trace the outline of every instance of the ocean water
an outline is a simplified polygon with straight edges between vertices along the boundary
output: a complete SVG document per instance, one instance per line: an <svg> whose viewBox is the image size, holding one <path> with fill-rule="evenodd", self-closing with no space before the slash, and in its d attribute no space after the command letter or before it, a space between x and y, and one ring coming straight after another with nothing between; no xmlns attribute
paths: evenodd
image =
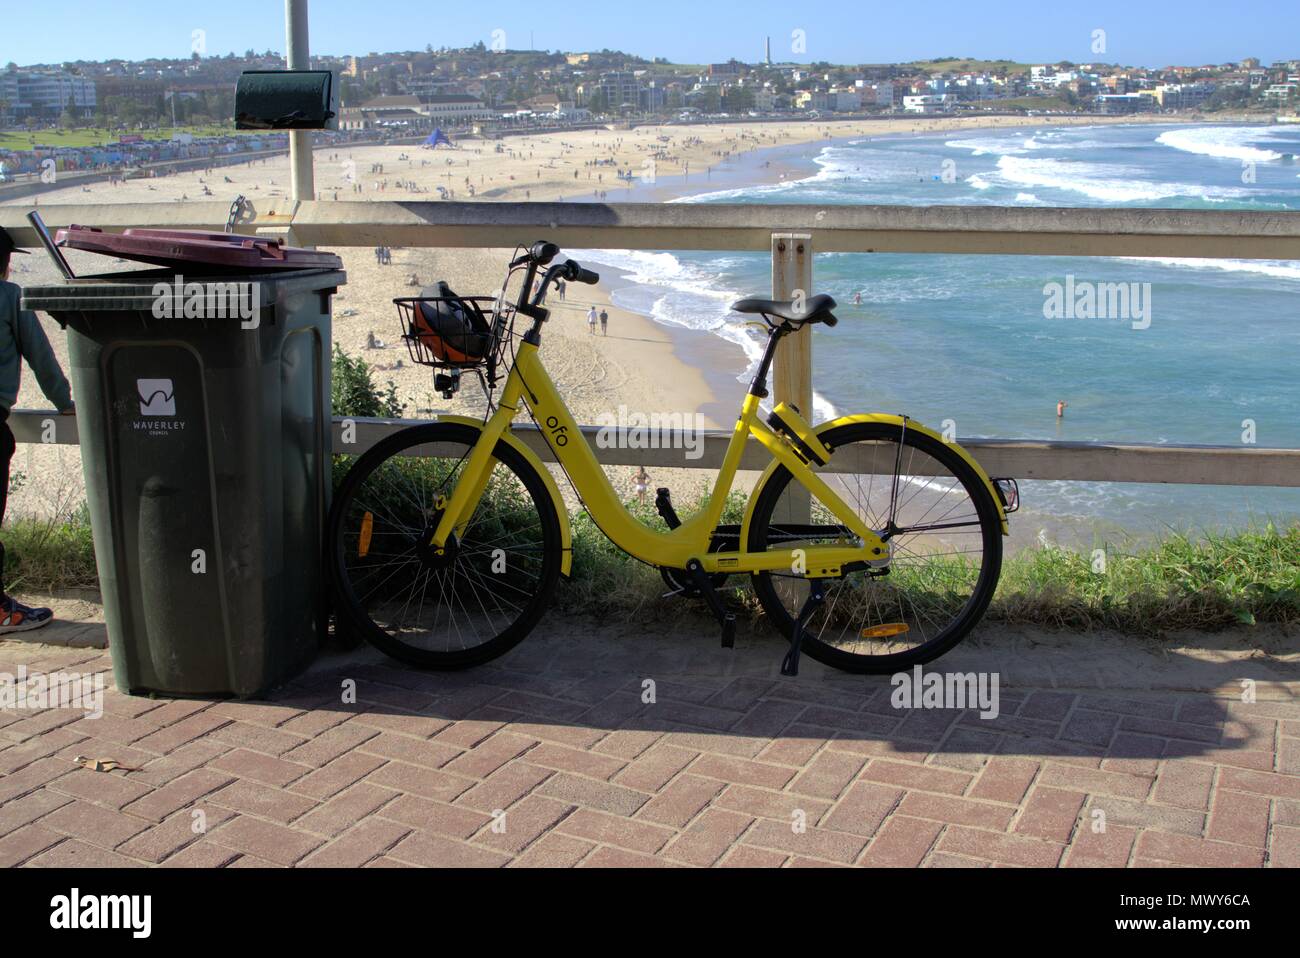
<svg viewBox="0 0 1300 958"><path fill-rule="evenodd" d="M1238 445L1252 424L1258 446L1300 447L1300 261L1024 257L821 253L814 261L814 287L838 299L839 326L814 331L815 419L851 411L900 411L937 428L951 419L959 436ZM734 184L674 200L680 202L855 204L867 203L1157 207L1193 209L1300 210L1300 126L1098 126L885 136L830 143L789 161L805 168L777 184ZM1026 523L1072 545L1127 536L1140 540L1173 528L1194 531L1300 519L1300 490L1042 481L1022 484ZM577 251L573 255L605 264L616 302L668 325L709 330L755 360L761 339L727 308L738 297L770 292L770 261L764 254ZM1149 325L1122 318L1047 318L1045 286L1073 282L1150 284ZM1063 420L1055 416L1057 400L1069 403Z"/></svg>

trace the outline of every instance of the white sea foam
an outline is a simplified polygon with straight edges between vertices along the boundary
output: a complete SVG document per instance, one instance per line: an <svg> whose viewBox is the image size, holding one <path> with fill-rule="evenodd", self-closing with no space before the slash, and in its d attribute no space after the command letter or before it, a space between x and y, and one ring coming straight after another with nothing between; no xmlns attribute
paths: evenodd
<svg viewBox="0 0 1300 958"><path fill-rule="evenodd" d="M1255 162L1272 162L1282 159L1284 154L1262 146L1252 145L1279 135L1279 131L1263 127L1200 127L1164 131L1155 138L1156 143L1182 151L1216 158Z"/></svg>
<svg viewBox="0 0 1300 958"><path fill-rule="evenodd" d="M947 148L968 150L975 156L1021 154L1032 148L1029 144L1033 139L1022 133L1009 136L987 136L965 137L948 140L944 144Z"/></svg>
<svg viewBox="0 0 1300 958"><path fill-rule="evenodd" d="M1277 279L1300 281L1300 266L1291 261L1210 259L1167 257L1116 257L1120 259L1171 267L1262 275Z"/></svg>
<svg viewBox="0 0 1300 958"><path fill-rule="evenodd" d="M1233 188L1217 188L1196 184L1142 180L1138 178L1142 170L1128 166L1049 158L1007 156L1000 157L996 176L1008 185L1052 189L1081 194L1095 200L1114 203L1147 202L1169 197L1188 196L1201 198L1234 197L1245 195L1245 190Z"/></svg>

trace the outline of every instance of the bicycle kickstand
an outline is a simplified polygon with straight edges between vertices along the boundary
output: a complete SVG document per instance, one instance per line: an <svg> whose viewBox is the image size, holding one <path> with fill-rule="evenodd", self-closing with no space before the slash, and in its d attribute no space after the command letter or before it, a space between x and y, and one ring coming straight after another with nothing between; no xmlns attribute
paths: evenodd
<svg viewBox="0 0 1300 958"><path fill-rule="evenodd" d="M721 644L723 648L734 648L736 620L735 614L727 611L715 590L708 574L699 560L692 557L687 563L686 570L697 590L717 619L721 627Z"/></svg>
<svg viewBox="0 0 1300 958"><path fill-rule="evenodd" d="M783 660L780 672L785 676L797 676L801 646L807 624L813 614L823 603L825 596L825 580L815 578L810 580L810 592L794 623L790 643L790 648Z"/></svg>

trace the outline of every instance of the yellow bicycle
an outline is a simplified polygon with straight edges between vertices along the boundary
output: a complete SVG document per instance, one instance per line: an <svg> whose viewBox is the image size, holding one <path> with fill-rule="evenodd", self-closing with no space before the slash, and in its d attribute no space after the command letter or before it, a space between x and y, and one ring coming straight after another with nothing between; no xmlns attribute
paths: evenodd
<svg viewBox="0 0 1300 958"><path fill-rule="evenodd" d="M761 317L770 335L707 501L695 514L679 521L666 488L656 500L662 529L634 516L612 486L540 359L546 292L558 281L597 283L598 276L571 260L556 263L559 247L542 241L514 257L498 297L458 297L442 283L437 296L396 299L412 360L436 368L435 385L449 399L467 371L480 377L489 401L485 420L446 415L387 437L357 459L336 493L330 519L330 571L342 620L383 651L418 668L456 669L491 661L521 641L542 617L560 577L571 572L572 548L568 510L552 473L511 428L522 409L530 415L596 526L624 552L661 570L678 594L702 598L719 621L724 647L734 642L735 620L718 591L729 575L749 574L764 611L790 641L782 672L796 675L801 652L850 672L892 672L937 657L962 639L986 610L998 580L1007 515L1019 503L1015 480L991 480L963 448L903 415L848 415L812 428L794 407L781 403L762 416L770 365L781 337L810 324L835 325L834 300L824 294L801 301L743 300L732 309ZM720 522L746 445L752 437L773 457L754 485L740 524ZM519 316L530 323L520 337L513 330Z"/></svg>

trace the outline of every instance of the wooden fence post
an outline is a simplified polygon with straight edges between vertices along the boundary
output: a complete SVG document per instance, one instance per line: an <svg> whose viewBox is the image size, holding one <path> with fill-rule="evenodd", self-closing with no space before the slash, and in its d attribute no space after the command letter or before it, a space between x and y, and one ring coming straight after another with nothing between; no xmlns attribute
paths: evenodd
<svg viewBox="0 0 1300 958"><path fill-rule="evenodd" d="M812 422L812 328L806 328L784 338L776 353L773 371L774 402L784 402L796 406L805 419ZM812 243L810 234L774 233L772 237L772 296L780 300L812 297Z"/></svg>
<svg viewBox="0 0 1300 958"><path fill-rule="evenodd" d="M796 407L807 421L812 422L812 329L805 328L785 337L777 348L773 368L773 404L783 402ZM812 246L810 234L774 233L772 237L772 280L773 298L778 300L805 299L812 296ZM776 516L785 522L806 524L811 521L811 504L808 492L795 483L784 494Z"/></svg>

